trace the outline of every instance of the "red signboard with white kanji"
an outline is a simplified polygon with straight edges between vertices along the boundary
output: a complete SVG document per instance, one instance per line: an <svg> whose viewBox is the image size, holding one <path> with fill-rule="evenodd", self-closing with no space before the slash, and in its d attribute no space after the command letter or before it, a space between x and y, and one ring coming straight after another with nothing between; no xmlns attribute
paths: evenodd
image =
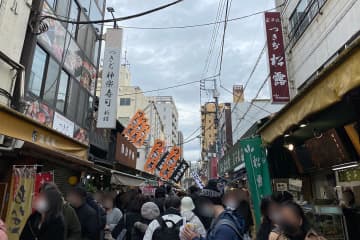
<svg viewBox="0 0 360 240"><path fill-rule="evenodd" d="M271 84L272 100L273 103L285 103L290 101L289 85L287 71L283 37L280 12L265 12L265 23L267 39L267 43Z"/></svg>

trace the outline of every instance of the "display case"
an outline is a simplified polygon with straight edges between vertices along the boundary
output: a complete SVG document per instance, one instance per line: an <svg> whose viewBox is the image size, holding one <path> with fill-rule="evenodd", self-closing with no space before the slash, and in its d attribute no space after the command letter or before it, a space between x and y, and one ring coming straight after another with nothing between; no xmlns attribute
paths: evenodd
<svg viewBox="0 0 360 240"><path fill-rule="evenodd" d="M319 233L324 236L328 240L341 240L348 239L347 235L346 224L344 216L342 211L340 207L336 206L324 206L316 205L312 207L307 207L305 210L307 216L311 224L315 229Z"/></svg>

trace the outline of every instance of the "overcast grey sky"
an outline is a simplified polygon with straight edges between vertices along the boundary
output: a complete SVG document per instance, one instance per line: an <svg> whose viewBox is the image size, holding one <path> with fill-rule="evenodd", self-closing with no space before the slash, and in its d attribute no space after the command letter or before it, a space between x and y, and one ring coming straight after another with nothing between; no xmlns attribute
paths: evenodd
<svg viewBox="0 0 360 240"><path fill-rule="evenodd" d="M124 34L124 48L127 52L127 57L130 67L133 85L139 86L145 91L200 79L208 52L213 26L196 28L164 30L147 30L125 29ZM222 76L222 84L228 89L232 89L232 85L244 83L249 75L254 64L265 43L263 18L262 14L228 24L225 43ZM118 23L121 25L128 26L151 27L176 26L211 22L215 20L220 0L184 0L183 2L159 12L129 21ZM174 97L179 113L179 127L185 138L200 126L200 110L199 83L183 87L154 93L154 95L169 95ZM128 15L150 9L169 2L173 0L108 0L106 5L114 7L116 16ZM233 0L229 18L235 18L275 7L273 0ZM266 55L265 53L261 62L245 93L246 99L252 99L255 95L267 74ZM194 161L200 159L200 138L184 146L185 160ZM216 62L220 47L222 28L221 26L216 47L207 76L214 75ZM222 90L220 97L221 102L233 100L230 94ZM268 98L268 88L267 84L260 96ZM207 96L203 96L203 102L207 100Z"/></svg>

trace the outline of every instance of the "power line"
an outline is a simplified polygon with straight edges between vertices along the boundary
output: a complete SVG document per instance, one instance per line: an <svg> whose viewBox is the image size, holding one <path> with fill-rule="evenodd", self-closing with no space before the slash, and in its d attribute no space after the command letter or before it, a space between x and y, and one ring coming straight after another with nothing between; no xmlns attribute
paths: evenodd
<svg viewBox="0 0 360 240"><path fill-rule="evenodd" d="M75 21L67 18L67 19L55 17L50 15L42 16L40 17L40 21L47 19L51 19L62 22L66 23L77 24L98 24L102 23L115 22L127 20L139 17L150 14L157 11L164 9L179 3L183 1L184 0L178 0L152 9L139 13L123 17L116 18L110 19L99 20L89 21Z"/></svg>
<svg viewBox="0 0 360 240"><path fill-rule="evenodd" d="M142 91L134 93L123 94L119 95L120 97L123 96L128 96L141 94L154 92L167 90L170 89L176 88L184 86L189 85L196 83L198 83L203 80L206 80L210 78L213 78L213 76L211 76L209 77L194 81L186 82L175 85L162 88L155 89L144 91Z"/></svg>
<svg viewBox="0 0 360 240"><path fill-rule="evenodd" d="M201 126L199 127L192 132L189 136L184 139L184 141L185 141L192 137L197 131L201 129Z"/></svg>
<svg viewBox="0 0 360 240"><path fill-rule="evenodd" d="M178 26L158 27L148 27L128 26L119 26L119 27L127 29L131 29L148 30L159 30L178 29L194 28L199 27L209 26L213 25L223 23L226 21L224 20L220 20L222 21L217 21L213 22L198 24L188 25ZM228 19L227 22L231 22L240 20L244 19L261 14L265 13L266 12L275 10L278 8L282 7L284 4L282 4L273 8L268 9L261 11L252 13L252 14L242 16L234 18ZM113 22L115 20L113 20L109 22Z"/></svg>

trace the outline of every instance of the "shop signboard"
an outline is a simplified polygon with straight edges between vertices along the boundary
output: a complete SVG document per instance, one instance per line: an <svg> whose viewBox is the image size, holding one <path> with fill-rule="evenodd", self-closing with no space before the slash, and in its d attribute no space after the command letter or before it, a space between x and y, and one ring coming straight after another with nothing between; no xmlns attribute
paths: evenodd
<svg viewBox="0 0 360 240"><path fill-rule="evenodd" d="M32 198L34 191L34 182L36 171L36 167L22 167L20 168L14 168L12 178L11 189L8 210L6 221L6 225L8 229L7 233L9 240L16 240L20 238L20 235L28 217L31 213L32 209L31 207L32 203Z"/></svg>
<svg viewBox="0 0 360 240"><path fill-rule="evenodd" d="M136 168L137 156L137 148L122 135L123 134L118 133L117 136L115 159L117 162L121 164L135 169Z"/></svg>
<svg viewBox="0 0 360 240"><path fill-rule="evenodd" d="M250 191L251 191L252 201L254 208L254 212L256 220L257 226L259 226L261 222L261 216L260 207L261 199L266 196L270 195L272 192L271 187L271 183L268 165L265 149L262 145L262 141L260 137L251 138L240 140L240 144L242 149L244 153L245 164L247 173Z"/></svg>
<svg viewBox="0 0 360 240"><path fill-rule="evenodd" d="M170 178L174 172L179 160L180 160L181 154L181 148L177 146L173 146L175 147L172 147L169 153L166 157L164 163L161 168L159 174L160 177L166 180L170 179Z"/></svg>
<svg viewBox="0 0 360 240"><path fill-rule="evenodd" d="M97 128L105 128L112 129L116 128L117 103L118 91L119 74L121 53L122 43L122 29L107 29L103 65L102 83L99 101L98 117L97 124Z"/></svg>
<svg viewBox="0 0 360 240"><path fill-rule="evenodd" d="M54 116L53 125L53 129L54 129L62 133L67 136L72 137L73 137L75 125L74 122L71 121L67 119L67 118L56 112L55 112Z"/></svg>
<svg viewBox="0 0 360 240"><path fill-rule="evenodd" d="M193 171L192 170L191 174L197 186L201 189L203 189L205 187L200 177L197 172Z"/></svg>
<svg viewBox="0 0 360 240"><path fill-rule="evenodd" d="M285 103L290 101L289 84L288 80L286 62L283 37L282 26L281 21L281 17L279 12L265 12L265 23L267 39L268 57L270 74L270 78L272 97L272 103Z"/></svg>
<svg viewBox="0 0 360 240"><path fill-rule="evenodd" d="M341 182L345 182L360 181L360 169L349 169L351 170L342 171L338 172L339 180Z"/></svg>
<svg viewBox="0 0 360 240"><path fill-rule="evenodd" d="M237 142L225 155L218 163L219 174L222 176L223 175L227 172L231 171L242 163L244 162L244 155L240 142Z"/></svg>
<svg viewBox="0 0 360 240"><path fill-rule="evenodd" d="M150 173L153 174L155 173L156 167L160 160L163 153L164 153L165 147L165 141L158 139L156 139L154 145L151 150L147 158L144 168L145 171Z"/></svg>
<svg viewBox="0 0 360 240"><path fill-rule="evenodd" d="M131 119L128 125L124 131L123 132L124 135L128 138L130 142L132 142L135 146L140 147L142 146L145 140L146 140L150 130L150 126L148 122L148 120L144 112L145 111L140 110L135 113L135 114Z"/></svg>
<svg viewBox="0 0 360 240"><path fill-rule="evenodd" d="M189 164L186 162L188 161L182 160L178 165L176 168L176 169L172 175L170 179L171 180L177 183L179 182L185 173L188 168L189 168Z"/></svg>

